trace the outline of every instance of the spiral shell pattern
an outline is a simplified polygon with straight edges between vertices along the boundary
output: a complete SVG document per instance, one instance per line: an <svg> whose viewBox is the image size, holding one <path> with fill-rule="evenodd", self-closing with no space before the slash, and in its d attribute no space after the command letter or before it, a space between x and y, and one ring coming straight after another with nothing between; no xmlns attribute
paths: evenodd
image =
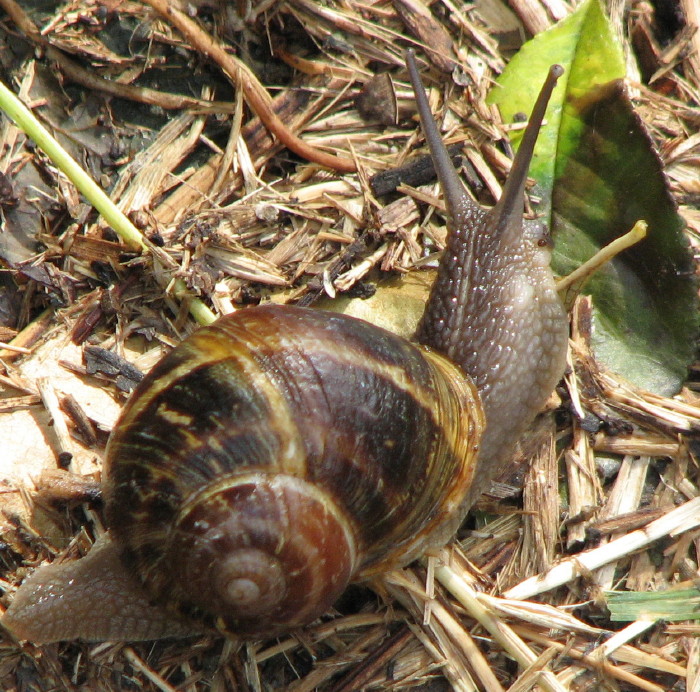
<svg viewBox="0 0 700 692"><path fill-rule="evenodd" d="M287 306L267 306L240 311L194 333L156 365L128 402L108 446L106 477L107 514L111 529L124 547L124 559L134 569L154 601L228 635L274 635L321 616L349 583L410 561L430 547L448 541L466 512L465 498L472 476L484 419L474 387L461 371L443 358L365 322L341 315Z"/></svg>

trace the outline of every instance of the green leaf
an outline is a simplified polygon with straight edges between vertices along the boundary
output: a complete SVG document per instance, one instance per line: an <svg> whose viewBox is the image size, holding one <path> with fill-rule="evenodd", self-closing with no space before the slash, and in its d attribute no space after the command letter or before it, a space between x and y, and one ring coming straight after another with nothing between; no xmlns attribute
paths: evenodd
<svg viewBox="0 0 700 692"><path fill-rule="evenodd" d="M598 0L586 0L572 15L524 45L511 62L488 99L499 105L505 122L513 122L521 112L528 115L550 64L561 63L566 71L553 96L530 170L543 203L537 208L551 228L555 243L553 266L560 275L567 274L594 254L598 249L629 230L641 218L649 224L647 240L616 258L593 277L584 290L594 297L593 347L599 360L640 387L665 395L676 393L686 377L698 330L697 292L692 275L692 259L682 231L683 223L668 189L661 163L650 139L626 95L622 79L625 73L623 57Z"/></svg>
<svg viewBox="0 0 700 692"><path fill-rule="evenodd" d="M598 0L587 0L573 13L550 29L526 43L512 59L488 97L488 102L499 106L504 122L509 123L528 117L551 65L557 63L564 67L565 71L550 101L546 116L547 126L542 128L530 168L530 174L546 192L552 189L557 167L569 150L576 147L576 139L561 136L572 124L564 111L565 100L570 95L575 97L585 95L593 86L625 77L624 58ZM549 212L549 197L538 211ZM519 136L515 133L512 141L517 145Z"/></svg>
<svg viewBox="0 0 700 692"><path fill-rule="evenodd" d="M611 620L628 622L640 620L656 620L661 619L669 621L692 620L700 619L700 591L696 588L672 589L659 592L625 592L605 591L605 597Z"/></svg>

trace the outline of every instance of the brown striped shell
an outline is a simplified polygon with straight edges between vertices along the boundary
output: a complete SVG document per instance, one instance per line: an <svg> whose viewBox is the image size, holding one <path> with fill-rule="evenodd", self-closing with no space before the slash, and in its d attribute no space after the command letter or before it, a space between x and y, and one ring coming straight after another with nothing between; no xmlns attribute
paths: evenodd
<svg viewBox="0 0 700 692"><path fill-rule="evenodd" d="M410 561L431 545L444 543L467 512L462 503L473 473L484 418L472 383L450 362L374 326L349 317L300 308L269 306L240 311L196 332L159 363L137 389L123 413L108 447L106 493L108 521L129 566L133 567L155 603L170 604L188 618L236 635L270 635L304 624L326 611L350 582Z"/></svg>

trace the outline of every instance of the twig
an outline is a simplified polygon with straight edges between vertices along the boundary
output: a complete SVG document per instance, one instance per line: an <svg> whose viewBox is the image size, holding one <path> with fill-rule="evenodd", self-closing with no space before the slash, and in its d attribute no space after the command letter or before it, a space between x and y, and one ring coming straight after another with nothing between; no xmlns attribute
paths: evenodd
<svg viewBox="0 0 700 692"><path fill-rule="evenodd" d="M135 668L141 672L162 692L177 692L176 689L169 684L142 660L130 646L123 649L123 655Z"/></svg>
<svg viewBox="0 0 700 692"><path fill-rule="evenodd" d="M636 531L614 540L602 547L579 554L558 564L544 574L527 579L504 593L504 597L515 599L526 599L566 583L577 577L581 572L594 570L608 563L640 549L664 536L688 531L700 525L700 498L694 498L659 519L650 523L643 529Z"/></svg>
<svg viewBox="0 0 700 692"><path fill-rule="evenodd" d="M431 613L431 622L420 629L417 625L411 628L417 633L422 632L421 643L436 661L445 660L443 671L455 689L475 690L471 673L479 680L483 688L495 692L502 692L503 688L496 677L486 658L456 616L451 613L447 606L440 601L428 597L423 580L419 579L414 570L405 569L391 572L382 577L382 584L392 596L397 599L418 621L428 605Z"/></svg>
<svg viewBox="0 0 700 692"><path fill-rule="evenodd" d="M436 568L435 575L438 580L464 607L469 615L478 621L494 638L517 662L523 669L527 669L537 661L537 655L515 632L511 627L492 613L479 599L473 588L468 584L450 567L445 563ZM550 691L564 692L564 689L552 672L548 670L542 670L539 682L543 689Z"/></svg>
<svg viewBox="0 0 700 692"><path fill-rule="evenodd" d="M621 252L636 244L646 237L648 224L644 220L639 220L632 229L602 248L592 257L568 275L560 279L557 283L557 290L562 296L563 301L567 306L571 306L577 294L588 279L602 266L611 260Z"/></svg>
<svg viewBox="0 0 700 692"><path fill-rule="evenodd" d="M534 642L550 647L555 647L571 658L587 665L595 670L599 670L604 674L632 685L647 692L663 692L663 688L640 677L631 673L620 666L616 666L608 661L602 661L594 659L588 654L583 652L578 648L559 642L529 628L514 624L514 629L522 636Z"/></svg>
<svg viewBox="0 0 700 692"><path fill-rule="evenodd" d="M9 343L4 342L0 342L0 349L1 349L13 352L17 354L31 354L31 350L27 348Z"/></svg>
<svg viewBox="0 0 700 692"><path fill-rule="evenodd" d="M410 629L404 627L371 652L334 685L333 692L351 692L367 685L372 678L381 667L385 666L405 647L412 637Z"/></svg>
<svg viewBox="0 0 700 692"><path fill-rule="evenodd" d="M44 311L35 319L24 327L11 341L10 345L18 349L23 348L28 348L34 345L40 338L45 336L47 330L51 324L54 314L53 310L49 309ZM0 349L0 359L6 360L11 359L19 355L19 351Z"/></svg>
<svg viewBox="0 0 700 692"><path fill-rule="evenodd" d="M66 468L70 463L73 458L72 443L65 418L61 410L56 392L52 384L50 383L49 378L42 377L37 379L36 383L43 403L46 409L52 418L53 428L58 444L58 464L60 468Z"/></svg>
<svg viewBox="0 0 700 692"><path fill-rule="evenodd" d="M158 91L153 89L124 84L104 78L83 68L51 43L37 28L21 6L14 0L0 0L0 5L24 35L43 50L48 58L56 62L62 71L68 78L90 90L96 90L118 97L167 109L195 109L200 112L211 113L232 112L233 104L225 102L212 102L187 96Z"/></svg>
<svg viewBox="0 0 700 692"><path fill-rule="evenodd" d="M272 109L269 96L251 70L242 62L225 51L224 47L216 41L187 16L173 7L167 0L143 0L180 31L195 48L212 59L219 65L235 86L242 89L247 103L270 131L289 149L300 156L314 163L342 172L356 172L356 165L351 159L338 157L319 150L307 144L288 129Z"/></svg>

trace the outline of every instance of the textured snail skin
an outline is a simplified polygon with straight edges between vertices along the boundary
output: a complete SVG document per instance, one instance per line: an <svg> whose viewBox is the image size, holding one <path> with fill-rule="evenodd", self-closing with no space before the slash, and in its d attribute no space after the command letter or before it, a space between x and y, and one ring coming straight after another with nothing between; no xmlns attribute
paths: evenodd
<svg viewBox="0 0 700 692"><path fill-rule="evenodd" d="M548 265L548 250L539 231L522 228L522 187L546 101L558 74L552 73L538 102L500 203L487 213L471 202L450 163L431 118L412 55L408 59L424 127L452 218L448 245L417 338L426 349L351 317L285 306L245 309L197 331L158 363L132 395L108 444L105 474L106 512L112 540L104 540L82 561L38 569L18 591L2 622L16 637L40 643L71 638L95 640L153 638L211 629L235 636L272 636L307 623L324 613L347 585L409 562L430 547L442 545L454 534L470 505L502 463L520 431L534 417L563 371L567 331ZM129 624L134 612L144 614L137 627ZM113 585L105 575L111 570L119 573Z"/></svg>
<svg viewBox="0 0 700 692"><path fill-rule="evenodd" d="M87 641L105 641L120 633L127 633L131 640L146 640L167 637L182 637L193 633L192 625L179 619L164 616L162 608L151 605L133 577L124 567L114 543L106 535L98 538L85 558L65 563L54 563L37 569L22 585L1 622L19 639L25 639L40 644L63 640L83 639Z"/></svg>
<svg viewBox="0 0 700 692"><path fill-rule="evenodd" d="M509 459L515 444L527 426L546 402L564 370L569 326L557 292L550 266L550 243L538 222L523 222L524 194L527 172L540 126L552 91L563 70L558 64L552 67L535 105L499 202L488 212L474 203L455 171L435 124L414 61L409 58L408 66L423 127L448 207L449 229L446 247L425 311L417 329L416 339L446 355L472 378L480 394L487 422L479 456L479 482L472 485L466 501L472 504Z"/></svg>

